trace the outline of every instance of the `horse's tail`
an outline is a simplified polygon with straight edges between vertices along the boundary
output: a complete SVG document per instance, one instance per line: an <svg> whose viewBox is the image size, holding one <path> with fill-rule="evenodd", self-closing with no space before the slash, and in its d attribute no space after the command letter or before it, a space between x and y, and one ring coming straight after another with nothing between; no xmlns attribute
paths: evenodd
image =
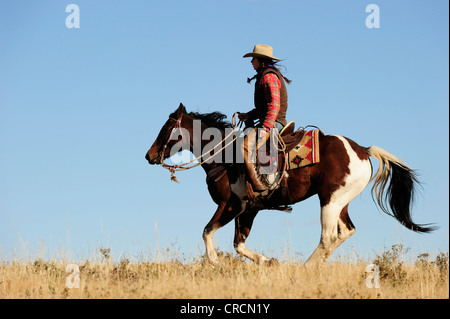
<svg viewBox="0 0 450 319"><path fill-rule="evenodd" d="M393 155L382 149L376 146L372 146L366 149L368 155L377 159L380 163L379 168L371 180L375 180L372 189L372 197L376 200L382 211L398 220L403 225L407 228L417 232L427 233L435 230L435 227L425 227L428 225L418 225L413 222L411 216L410 208L414 198L415 189L419 183L413 170L406 164ZM387 204L389 204L391 212L387 209ZM389 177L391 183L388 185Z"/></svg>

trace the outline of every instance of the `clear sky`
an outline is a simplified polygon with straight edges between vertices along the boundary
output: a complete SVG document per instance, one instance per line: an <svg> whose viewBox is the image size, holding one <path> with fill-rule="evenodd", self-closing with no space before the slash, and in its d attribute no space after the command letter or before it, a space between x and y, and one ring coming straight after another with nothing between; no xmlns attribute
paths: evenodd
<svg viewBox="0 0 450 319"><path fill-rule="evenodd" d="M303 126L310 124L318 126L327 134L345 135L363 146L377 145L396 155L417 170L423 185L414 207L414 220L418 223L435 223L441 228L433 234L420 235L405 229L397 221L381 212L372 200L369 187L350 204L349 212L357 231L335 254L351 252L363 257L400 242L418 252L448 251L449 237L449 4L447 0L370 0L342 0L300 1L296 0L156 1L19 0L0 2L0 257L4 259L67 255L77 260L95 255L98 247L109 247L116 259L124 257L152 258L158 249L169 248L187 256L198 256L204 253L202 230L216 209L207 191L202 168L178 173L179 185L170 181L170 174L160 167L147 165L144 156L168 116L182 102L189 111L205 112L220 111L231 117L234 112L251 110L253 101L253 86L245 82L254 73L249 60L241 58L258 43L269 44L283 61L285 75L293 81L288 87L289 101L288 118ZM320 234L319 200L315 197L295 205L292 214L263 210L256 219L246 246L270 256L286 254L306 259L317 245ZM234 222L215 233L215 247L232 252ZM65 8L73 2L80 8L80 28L67 28ZM366 6L372 3L379 5L380 28L368 28Z"/></svg>

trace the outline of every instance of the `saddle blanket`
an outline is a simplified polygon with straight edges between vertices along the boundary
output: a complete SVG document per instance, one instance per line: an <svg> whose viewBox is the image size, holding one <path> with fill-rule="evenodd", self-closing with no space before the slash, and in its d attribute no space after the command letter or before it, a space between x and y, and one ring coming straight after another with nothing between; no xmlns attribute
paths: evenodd
<svg viewBox="0 0 450 319"><path fill-rule="evenodd" d="M288 152L287 157L287 169L290 170L295 169L317 163L320 161L319 148L319 135L323 133L318 129L306 132L301 140L293 149Z"/></svg>

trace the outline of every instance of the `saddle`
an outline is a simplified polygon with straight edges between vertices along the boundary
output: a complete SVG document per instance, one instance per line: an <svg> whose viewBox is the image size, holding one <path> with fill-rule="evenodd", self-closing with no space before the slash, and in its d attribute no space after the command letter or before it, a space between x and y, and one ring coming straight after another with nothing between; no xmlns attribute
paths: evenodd
<svg viewBox="0 0 450 319"><path fill-rule="evenodd" d="M320 159L319 146L319 140L323 133L321 130L314 126L310 125L306 127L314 127L314 130L306 130L305 128L301 127L294 131L295 125L294 121L290 121L283 129L280 133L280 137L282 141L279 145L284 145L284 153L286 157L287 164L287 170L295 169L317 163ZM283 155L283 151L280 151L278 156Z"/></svg>
<svg viewBox="0 0 450 319"><path fill-rule="evenodd" d="M304 128L300 128L296 131L294 133L295 126L295 122L291 121L284 127L280 133L280 136L285 145L285 152L287 153L300 143L306 132Z"/></svg>
<svg viewBox="0 0 450 319"><path fill-rule="evenodd" d="M275 158L260 158L267 164L258 164L263 167L266 166L266 170L267 174L260 174L261 178L268 188L268 193L262 196L269 199L275 189L281 188L281 196L285 198L284 202L290 202L287 186L287 178L289 170L301 168L319 162L319 137L324 134L318 129L306 131L302 126L295 131L295 123L291 120L283 129L279 134L281 141L278 141L278 156ZM275 147L276 139L271 138L266 142L273 144L265 147Z"/></svg>
<svg viewBox="0 0 450 319"><path fill-rule="evenodd" d="M275 163L279 163L284 159L280 158L285 154L288 154L301 143L306 133L307 133L304 128L300 128L295 131L295 122L291 121L283 128L279 134L281 141L277 141L273 136L267 140L266 144L266 148L269 149L278 148L278 162L276 162L277 159L273 158L269 159L265 158L259 163L261 165L261 162L266 163L265 165L263 164L262 166L270 166L268 165L278 166L278 171L281 172L279 165L272 165Z"/></svg>

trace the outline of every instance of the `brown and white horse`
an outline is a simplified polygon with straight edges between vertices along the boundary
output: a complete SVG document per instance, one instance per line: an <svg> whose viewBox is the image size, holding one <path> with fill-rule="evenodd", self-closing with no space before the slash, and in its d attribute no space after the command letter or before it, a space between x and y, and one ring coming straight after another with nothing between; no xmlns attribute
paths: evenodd
<svg viewBox="0 0 450 319"><path fill-rule="evenodd" d="M209 260L213 263L217 263L218 259L212 240L214 232L234 219L235 225L234 246L237 252L257 263L272 262L269 258L246 248L245 242L249 235L254 218L260 210L274 208L299 202L317 194L320 200L322 230L319 244L306 263L310 264L326 261L335 249L355 233L355 227L349 217L348 208L350 202L362 192L372 179L374 183L372 194L383 211L392 216L407 228L417 232L427 233L435 228L416 224L411 219L410 208L413 198L415 186L418 182L413 171L405 163L377 146L366 148L345 137L336 135L325 135L320 137L320 162L310 166L288 171L287 184L288 195L277 188L268 200L262 200L256 203L248 200L245 174L241 164L222 164L217 161L209 161L201 165L207 174L207 186L212 199L218 206L213 216L204 229L203 238ZM217 112L205 114L187 113L185 108L181 103L179 108L171 115L160 131L158 136L145 157L150 164L163 164L164 159L170 157L170 148L179 143L190 143L186 146L196 156L201 156L198 151L211 143L211 139L200 140L201 148L194 149L194 144L200 138L193 136L194 120L201 120L201 132L212 126L223 131L232 125L224 120L225 116ZM377 159L380 163L379 169L373 177L370 156ZM182 127L184 133L190 135L188 140L181 133L174 140L173 132Z"/></svg>

